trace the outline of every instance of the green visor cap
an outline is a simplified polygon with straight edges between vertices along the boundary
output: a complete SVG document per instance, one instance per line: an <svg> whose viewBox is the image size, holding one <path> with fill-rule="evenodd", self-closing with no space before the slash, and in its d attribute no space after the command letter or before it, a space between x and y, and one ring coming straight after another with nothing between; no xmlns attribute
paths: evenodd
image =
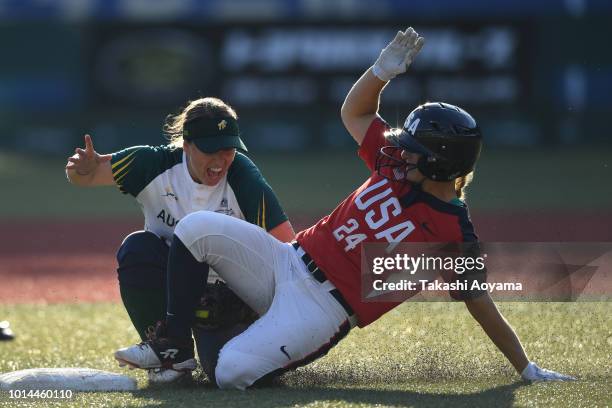
<svg viewBox="0 0 612 408"><path fill-rule="evenodd" d="M183 139L194 143L202 152L209 153L214 153L222 149L235 148L246 152L247 148L241 139L237 120L231 117L219 118L213 118L199 117L184 124L183 131Z"/></svg>

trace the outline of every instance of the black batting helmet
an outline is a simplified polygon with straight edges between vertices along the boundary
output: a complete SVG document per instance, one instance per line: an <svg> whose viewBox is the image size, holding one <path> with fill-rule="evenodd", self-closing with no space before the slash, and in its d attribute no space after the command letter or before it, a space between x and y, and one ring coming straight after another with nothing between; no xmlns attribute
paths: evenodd
<svg viewBox="0 0 612 408"><path fill-rule="evenodd" d="M388 132L385 138L393 145L382 149L377 162L377 168L380 174L386 177L398 180L402 179L400 167L405 167L406 163L399 159L398 151L404 150L422 155L415 167L427 178L437 181L450 181L470 173L473 169L481 151L482 139L482 134L474 118L464 110L456 106L445 103L435 102L421 105L412 111L407 118L402 129ZM383 167L393 168L394 177L389 177L380 172Z"/></svg>

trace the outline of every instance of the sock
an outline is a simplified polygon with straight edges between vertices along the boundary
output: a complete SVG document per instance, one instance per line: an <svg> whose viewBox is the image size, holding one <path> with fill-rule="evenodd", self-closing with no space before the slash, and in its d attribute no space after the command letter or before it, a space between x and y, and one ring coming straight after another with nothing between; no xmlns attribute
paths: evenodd
<svg viewBox="0 0 612 408"><path fill-rule="evenodd" d="M206 263L199 263L193 256L176 235L174 234L168 257L167 280L167 327L168 337L180 339L191 338L191 328L196 307L208 277L209 267Z"/></svg>
<svg viewBox="0 0 612 408"><path fill-rule="evenodd" d="M156 322L164 318L166 311L166 292L164 288L140 288L124 284L120 284L120 292L123 303L134 326L143 341L146 340L146 331L149 326L155 326Z"/></svg>

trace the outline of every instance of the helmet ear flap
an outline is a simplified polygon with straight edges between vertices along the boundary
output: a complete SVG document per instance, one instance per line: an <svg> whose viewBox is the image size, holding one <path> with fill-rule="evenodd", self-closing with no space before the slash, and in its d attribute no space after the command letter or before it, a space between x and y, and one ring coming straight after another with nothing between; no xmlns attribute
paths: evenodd
<svg viewBox="0 0 612 408"><path fill-rule="evenodd" d="M417 165L418 170L426 177L435 181L449 181L453 180L460 175L453 166L453 163L443 158L438 157L431 155L433 156L421 157L418 162Z"/></svg>
<svg viewBox="0 0 612 408"><path fill-rule="evenodd" d="M420 157L417 163L417 167L420 172L426 177L431 179L435 181L439 180L439 176L436 174L439 169L438 161L436 157L432 155L424 156Z"/></svg>

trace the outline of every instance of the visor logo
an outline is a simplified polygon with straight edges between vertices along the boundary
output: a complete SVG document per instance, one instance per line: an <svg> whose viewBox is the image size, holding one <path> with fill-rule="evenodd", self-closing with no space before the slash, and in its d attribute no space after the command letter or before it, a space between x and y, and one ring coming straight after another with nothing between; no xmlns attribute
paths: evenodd
<svg viewBox="0 0 612 408"><path fill-rule="evenodd" d="M420 121L420 118L418 118L411 123L410 123L406 130L409 134L410 133L413 137L417 129L418 125Z"/></svg>
<svg viewBox="0 0 612 408"><path fill-rule="evenodd" d="M223 120L218 123L218 129L221 130L225 129L227 125L227 124L226 120Z"/></svg>

